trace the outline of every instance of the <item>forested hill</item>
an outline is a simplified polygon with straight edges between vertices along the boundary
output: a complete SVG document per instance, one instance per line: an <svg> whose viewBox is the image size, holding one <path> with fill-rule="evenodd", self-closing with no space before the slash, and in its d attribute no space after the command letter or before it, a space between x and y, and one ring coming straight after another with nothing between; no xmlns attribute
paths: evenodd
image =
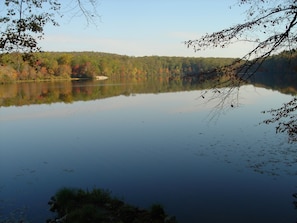
<svg viewBox="0 0 297 223"><path fill-rule="evenodd" d="M53 80L77 78L87 78L91 79L98 75L108 76L110 78L136 78L140 79L147 78L178 78L186 76L198 76L202 73L212 69L232 63L236 59L232 58L205 58L183 57L164 57L157 56L135 57L113 54L94 52L44 52L34 54L32 60L23 60L24 55L18 54L4 54L0 55L0 83L20 81L26 81ZM255 83L259 83L271 86L284 86L289 85L297 88L297 52L283 52L279 54L269 57L254 76L252 80Z"/></svg>
<svg viewBox="0 0 297 223"><path fill-rule="evenodd" d="M98 75L104 75L111 78L128 77L134 77L138 78L149 77L181 77L187 75L195 75L208 70L231 63L235 59L231 58L201 58L179 57L161 57L157 56L135 57L104 53L88 52L46 52L42 53L35 53L31 65L29 61L24 62L22 55L14 54L1 55L0 78L0 83L9 82L31 80L52 80L59 79L82 78L93 78Z"/></svg>

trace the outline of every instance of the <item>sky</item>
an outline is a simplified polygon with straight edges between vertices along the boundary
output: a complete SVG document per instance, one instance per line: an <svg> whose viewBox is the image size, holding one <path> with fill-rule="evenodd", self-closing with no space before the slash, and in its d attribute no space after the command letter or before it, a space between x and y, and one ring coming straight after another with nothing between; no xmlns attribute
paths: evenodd
<svg viewBox="0 0 297 223"><path fill-rule="evenodd" d="M91 24L87 25L85 18L81 16L73 16L69 11L59 20L60 26L58 27L46 26L44 39L39 43L44 51L88 51L112 53L131 56L150 56L154 55L163 56L206 57L241 57L251 48L250 44L239 43L233 46L223 49L211 49L204 51L194 52L193 48L187 48L183 43L184 41L197 38L206 33L210 33L216 31L226 28L244 21L245 17L245 9L237 4L238 0L132 0L98 0L97 10L100 16L96 22L96 26ZM65 10L70 6L65 4L61 11Z"/></svg>

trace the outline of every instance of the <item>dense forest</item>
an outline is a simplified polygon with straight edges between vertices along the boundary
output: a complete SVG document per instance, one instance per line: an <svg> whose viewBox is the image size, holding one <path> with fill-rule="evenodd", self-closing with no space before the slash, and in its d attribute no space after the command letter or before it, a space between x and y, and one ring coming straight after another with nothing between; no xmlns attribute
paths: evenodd
<svg viewBox="0 0 297 223"><path fill-rule="evenodd" d="M232 63L236 58L206 58L184 57L165 57L155 56L135 57L113 54L94 52L41 52L31 55L32 58L23 58L28 55L12 53L0 55L0 83L32 81L47 81L62 80L85 79L95 79L96 76L101 75L107 76L111 79L121 79L126 78L139 80L156 79L180 79L190 77L195 77L195 81L199 80L204 72ZM290 51L271 56L263 63L251 80L253 84L262 84L274 87L278 86L285 87L289 85L297 89L297 52Z"/></svg>
<svg viewBox="0 0 297 223"><path fill-rule="evenodd" d="M179 77L198 74L211 69L231 63L235 59L229 58L201 58L179 57L161 57L157 56L141 57L133 57L113 54L90 52L45 52L34 54L32 60L23 60L25 55L17 54L7 54L1 55L0 78L0 83L33 80L49 80L81 78L86 78L93 79L98 75L108 76L109 78L130 77L140 78L151 77Z"/></svg>
<svg viewBox="0 0 297 223"><path fill-rule="evenodd" d="M270 87L275 88L293 87L293 88L297 89L297 52L293 51L286 51L279 54L271 56L265 61L260 68L256 73L251 81L257 84L263 84Z"/></svg>

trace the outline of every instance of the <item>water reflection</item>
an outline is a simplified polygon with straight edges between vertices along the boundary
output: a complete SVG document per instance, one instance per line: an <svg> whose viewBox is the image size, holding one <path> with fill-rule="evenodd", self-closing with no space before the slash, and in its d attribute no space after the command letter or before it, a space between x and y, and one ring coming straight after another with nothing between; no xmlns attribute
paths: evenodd
<svg viewBox="0 0 297 223"><path fill-rule="evenodd" d="M155 80L153 79L145 81L136 81L132 79L118 80L110 80L103 81L95 81L53 82L37 82L1 85L0 90L0 107L5 106L20 106L32 104L47 104L59 102L70 103L76 101L83 101L99 99L123 95L127 96L138 93L155 93L177 91L199 89L199 85L190 85L182 81Z"/></svg>
<svg viewBox="0 0 297 223"><path fill-rule="evenodd" d="M16 215L25 215L34 222L42 222L49 215L47 201L59 188L66 186L88 188L98 187L107 188L130 203L145 207L157 202L163 204L170 215L175 215L180 222L293 222L297 216L292 204L292 195L296 190L296 156L294 145L287 144L285 135L276 135L273 127L257 124L265 118L261 111L291 97L269 90L247 86L241 90L245 93L242 102L242 106L225 113L215 122L208 122L208 115L212 105L197 99L200 90L152 94L138 94L135 85L121 86L115 85L116 90L111 90L105 85L105 92L124 92L123 89L133 88L134 97L119 96L107 97L103 100L78 101L71 104L57 103L16 107L0 107L0 121L1 147L0 174L1 220L6 218L12 212ZM79 83L79 89L93 88ZM93 92L101 88L95 84Z"/></svg>

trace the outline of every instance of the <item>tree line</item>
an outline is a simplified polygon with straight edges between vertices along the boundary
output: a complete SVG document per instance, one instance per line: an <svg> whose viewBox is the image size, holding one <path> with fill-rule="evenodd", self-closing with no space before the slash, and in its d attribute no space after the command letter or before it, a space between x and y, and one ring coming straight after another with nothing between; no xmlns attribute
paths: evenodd
<svg viewBox="0 0 297 223"><path fill-rule="evenodd" d="M140 78L152 76L157 77L178 77L194 75L231 63L234 59L232 58L202 58L180 57L164 57L156 56L134 57L122 55L94 52L43 52L41 53L34 53L32 60L24 59L24 55L16 53L4 54L1 55L0 77L0 82L4 83L7 82L24 81L53 80L61 79L82 78L94 79L98 75L103 75L111 78L126 77L138 77Z"/></svg>
<svg viewBox="0 0 297 223"><path fill-rule="evenodd" d="M297 89L297 52L293 51L285 51L279 54L271 56L265 61L264 61L262 65L251 79L252 82L255 83L267 85L273 87L273 88L278 87L292 87Z"/></svg>
<svg viewBox="0 0 297 223"><path fill-rule="evenodd" d="M23 81L68 80L81 78L90 79L94 79L98 75L108 76L110 78L146 78L150 77L159 78L173 78L195 77L198 79L209 71L229 64L236 60L235 58L209 58L153 56L137 57L105 53L93 52L44 52L40 53L34 53L32 59L24 58L24 54L13 53L1 55L0 72L0 83ZM276 55L270 56L263 64L253 77L251 81L254 83L268 84L272 86L287 85L287 83L297 83L297 52L287 51Z"/></svg>

